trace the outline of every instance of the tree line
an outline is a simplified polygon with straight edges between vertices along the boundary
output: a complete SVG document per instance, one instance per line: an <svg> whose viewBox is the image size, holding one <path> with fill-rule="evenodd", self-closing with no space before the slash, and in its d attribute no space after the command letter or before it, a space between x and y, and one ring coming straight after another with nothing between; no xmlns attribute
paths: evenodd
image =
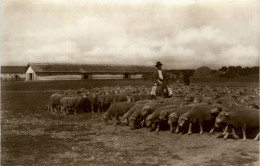
<svg viewBox="0 0 260 166"><path fill-rule="evenodd" d="M232 66L224 66L216 70L212 70L212 76L221 77L231 77L248 76L259 76L259 66L250 67ZM189 76L193 76L195 71L194 69L172 69L165 71L172 77L177 77L177 78L181 76L183 72L183 71L187 71L186 72Z"/></svg>
<svg viewBox="0 0 260 166"><path fill-rule="evenodd" d="M259 66L249 67L244 67L244 68L240 66L227 66L229 67L224 66L222 67L217 71L216 72L216 76L223 77L231 77L248 76L258 76L259 74Z"/></svg>

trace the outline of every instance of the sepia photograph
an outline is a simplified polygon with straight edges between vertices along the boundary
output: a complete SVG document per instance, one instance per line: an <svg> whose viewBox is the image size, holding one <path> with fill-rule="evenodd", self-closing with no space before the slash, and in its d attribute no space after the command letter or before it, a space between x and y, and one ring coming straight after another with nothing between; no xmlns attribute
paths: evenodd
<svg viewBox="0 0 260 166"><path fill-rule="evenodd" d="M222 166L259 166L259 68L260 46L260 0L255 0L0 0L1 10L0 28L1 100L0 104L1 114L1 166L61 166Z"/></svg>

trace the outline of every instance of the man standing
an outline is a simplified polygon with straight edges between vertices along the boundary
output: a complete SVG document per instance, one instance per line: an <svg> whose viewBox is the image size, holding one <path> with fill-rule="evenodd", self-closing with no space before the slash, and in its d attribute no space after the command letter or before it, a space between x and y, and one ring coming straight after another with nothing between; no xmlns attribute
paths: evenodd
<svg viewBox="0 0 260 166"><path fill-rule="evenodd" d="M165 71L161 69L162 63L158 61L155 66L157 69L154 74L155 83L152 89L151 93L153 96L153 98L156 98L157 95L162 96L163 94L167 94L167 98L168 97L172 96L172 91L168 86L168 79Z"/></svg>
<svg viewBox="0 0 260 166"><path fill-rule="evenodd" d="M184 85L185 85L189 86L190 82L189 76L186 71L183 71L183 75Z"/></svg>

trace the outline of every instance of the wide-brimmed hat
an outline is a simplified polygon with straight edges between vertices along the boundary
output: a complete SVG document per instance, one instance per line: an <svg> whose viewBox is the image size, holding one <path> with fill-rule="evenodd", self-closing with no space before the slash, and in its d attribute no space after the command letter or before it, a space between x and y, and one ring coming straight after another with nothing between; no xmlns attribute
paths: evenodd
<svg viewBox="0 0 260 166"><path fill-rule="evenodd" d="M155 66L157 67L158 66L162 66L163 64L159 61L158 60Z"/></svg>

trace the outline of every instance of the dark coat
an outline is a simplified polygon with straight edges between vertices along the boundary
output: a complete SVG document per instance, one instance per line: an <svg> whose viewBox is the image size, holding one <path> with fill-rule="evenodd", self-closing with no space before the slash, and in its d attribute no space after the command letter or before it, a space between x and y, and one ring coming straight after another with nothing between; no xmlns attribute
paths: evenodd
<svg viewBox="0 0 260 166"><path fill-rule="evenodd" d="M183 76L184 82L185 85L189 85L190 83L189 75L186 73L185 72Z"/></svg>
<svg viewBox="0 0 260 166"><path fill-rule="evenodd" d="M163 80L160 80L162 82L162 86L164 87L168 85L168 78L166 73L165 70L162 70ZM159 74L158 69L156 69L156 71L154 73L154 80L157 85L161 85L158 80L159 80Z"/></svg>

